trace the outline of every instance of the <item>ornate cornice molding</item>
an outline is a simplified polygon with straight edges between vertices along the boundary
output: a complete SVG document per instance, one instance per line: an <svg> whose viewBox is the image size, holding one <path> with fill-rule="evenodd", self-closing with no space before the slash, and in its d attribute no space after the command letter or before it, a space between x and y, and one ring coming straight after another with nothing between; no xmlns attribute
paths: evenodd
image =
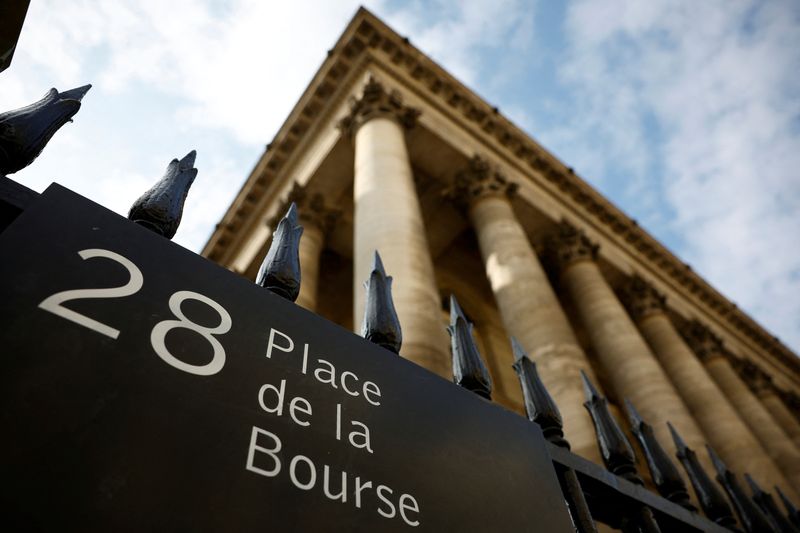
<svg viewBox="0 0 800 533"><path fill-rule="evenodd" d="M579 261L588 260L592 261L596 258L599 246L591 241L582 230L577 229L576 227L565 221L561 221L557 227L556 232L548 241L548 246L553 256L562 272L571 265Z"/></svg>
<svg viewBox="0 0 800 533"><path fill-rule="evenodd" d="M658 313L663 313L665 309L666 297L655 289L652 285L639 276L635 276L630 279L621 292L621 299L632 317L636 321L640 321L648 317Z"/></svg>
<svg viewBox="0 0 800 533"><path fill-rule="evenodd" d="M687 324L681 331L683 337L690 348L701 361L706 364L719 357L728 357L728 354L723 345L722 340L713 333L704 325L696 320L695 320Z"/></svg>
<svg viewBox="0 0 800 533"><path fill-rule="evenodd" d="M368 54L404 71L444 107L452 109L495 143L522 167L527 167L541 176L554 192L559 191L578 206L586 217L593 220L621 243L634 248L656 271L664 273L667 280L686 291L702 307L732 330L738 332L743 341L751 343L800 374L800 359L788 348L716 290L621 211L609 202L565 165L499 113L497 109L478 97L402 37L365 9L360 8L285 122L217 227L202 252L204 256L217 261L223 259L236 234L257 210L259 202L304 135L320 116L335 94L339 85Z"/></svg>
<svg viewBox="0 0 800 533"><path fill-rule="evenodd" d="M305 188L296 183L287 196L282 202L277 210L275 215L265 221L266 225L271 228L275 228L289 205L293 202L297 205L299 222L307 229L309 225L316 227L324 234L330 231L336 221L341 216L342 210L328 206L323 195L319 193L310 192Z"/></svg>
<svg viewBox="0 0 800 533"><path fill-rule="evenodd" d="M474 155L470 160L467 166L455 175L452 185L443 191L443 196L463 207L468 206L480 199L491 196L513 197L518 188L517 184L511 182L502 174L498 168L494 167L485 159L478 155Z"/></svg>
<svg viewBox="0 0 800 533"><path fill-rule="evenodd" d="M382 117L387 117L397 121L404 129L410 129L415 126L417 117L421 114L419 110L403 104L402 97L398 90L387 91L384 87L374 76L370 75L368 81L365 85L360 98L350 98L349 102L350 110L348 114L338 122L338 126L341 130L349 135L354 136L359 127L373 118Z"/></svg>

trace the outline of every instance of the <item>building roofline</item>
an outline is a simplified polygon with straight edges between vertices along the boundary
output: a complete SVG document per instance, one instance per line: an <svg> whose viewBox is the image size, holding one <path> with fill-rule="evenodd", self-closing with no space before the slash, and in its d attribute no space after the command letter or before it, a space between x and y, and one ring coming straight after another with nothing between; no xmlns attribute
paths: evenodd
<svg viewBox="0 0 800 533"><path fill-rule="evenodd" d="M242 187L203 249L201 254L213 260L220 260L234 240L234 234L248 218L302 138L333 96L338 85L355 66L360 56L370 50L386 54L390 62L402 68L434 97L441 100L490 137L523 167L527 167L542 176L546 184L568 196L581 207L586 218L634 248L651 262L657 271L664 272L677 287L682 287L708 307L712 314L726 321L731 330L741 332L743 336L793 370L800 373L800 359L796 354L730 301L652 236L573 171L483 99L465 86L364 7L360 7L320 67Z"/></svg>

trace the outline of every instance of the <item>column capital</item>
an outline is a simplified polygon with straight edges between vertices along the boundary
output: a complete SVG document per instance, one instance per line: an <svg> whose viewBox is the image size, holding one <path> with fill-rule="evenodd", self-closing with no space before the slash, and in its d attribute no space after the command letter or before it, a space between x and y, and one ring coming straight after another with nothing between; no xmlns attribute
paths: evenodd
<svg viewBox="0 0 800 533"><path fill-rule="evenodd" d="M314 226L326 234L341 215L342 210L330 207L326 202L323 194L311 191L296 182L278 210L276 215L267 220L265 224L274 229L282 214L292 202L296 203L298 210L298 218L303 226Z"/></svg>
<svg viewBox="0 0 800 533"><path fill-rule="evenodd" d="M748 359L736 360L733 365L743 380L754 394L760 398L774 393L775 389L773 384L772 377L768 374L752 361Z"/></svg>
<svg viewBox="0 0 800 533"><path fill-rule="evenodd" d="M800 413L800 396L796 393L787 390L777 389L778 394L783 401L785 405L796 413Z"/></svg>
<svg viewBox="0 0 800 533"><path fill-rule="evenodd" d="M410 129L415 126L417 118L420 114L420 110L404 105L400 91L394 90L389 92L384 87L374 76L370 75L369 79L365 85L360 98L351 97L349 101L350 110L348 114L338 122L338 127L344 132L353 136L361 125L373 118L380 117L386 117L394 119L405 129Z"/></svg>
<svg viewBox="0 0 800 533"><path fill-rule="evenodd" d="M657 313L663 312L665 308L666 297L660 293L649 283L637 275L630 279L621 292L621 299L635 321L640 321L647 317Z"/></svg>
<svg viewBox="0 0 800 533"><path fill-rule="evenodd" d="M582 230L580 230L569 223L562 220L559 224L554 235L549 240L549 245L560 268L563 271L572 264L582 260L595 260L599 246L591 241Z"/></svg>
<svg viewBox="0 0 800 533"><path fill-rule="evenodd" d="M681 332L685 340L691 349L700 360L706 364L718 357L726 357L727 353L723 345L722 340L713 333L704 325L696 320L694 320L681 330Z"/></svg>
<svg viewBox="0 0 800 533"><path fill-rule="evenodd" d="M493 196L512 197L516 192L518 188L517 184L509 181L500 171L485 159L478 155L474 155L466 167L456 173L453 183L443 191L443 196L462 206L467 206L484 197Z"/></svg>

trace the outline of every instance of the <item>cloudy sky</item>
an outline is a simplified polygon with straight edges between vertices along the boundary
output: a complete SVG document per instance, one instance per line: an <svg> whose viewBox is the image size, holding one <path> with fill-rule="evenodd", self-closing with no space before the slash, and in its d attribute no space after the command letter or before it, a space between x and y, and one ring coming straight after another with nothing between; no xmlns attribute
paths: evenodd
<svg viewBox="0 0 800 533"><path fill-rule="evenodd" d="M796 351L800 351L800 19L800 4L793 0L647 0L537 1L533 0L409 1L375 0L364 4L532 135ZM358 6L353 1L147 0L105 2L100 0L33 1L10 69L0 75L0 110L16 108L38 99L53 85L62 90L89 83L94 84L73 124L65 125L35 164L12 177L39 192L53 180L121 213L162 174L169 160L196 148L198 173L176 241L192 250L200 250L229 203Z"/></svg>

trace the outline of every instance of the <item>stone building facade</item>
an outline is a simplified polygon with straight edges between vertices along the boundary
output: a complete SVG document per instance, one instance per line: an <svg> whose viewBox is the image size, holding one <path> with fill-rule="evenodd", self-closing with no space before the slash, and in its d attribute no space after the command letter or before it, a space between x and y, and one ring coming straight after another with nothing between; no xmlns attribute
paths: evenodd
<svg viewBox="0 0 800 533"><path fill-rule="evenodd" d="M666 422L675 426L692 449L701 449L707 441L735 471L748 472L765 487L779 486L794 497L800 492L800 359L583 180L496 110L363 8L354 17L259 161L207 244L202 255L253 280L270 243L271 232L290 200L296 202L305 231L300 243L302 286L297 304L358 332L364 308L364 288L375 250L379 251L388 274L394 277L393 296L404 334L401 355L449 379L450 357L446 327L450 293L455 295L474 326L476 340L494 381L494 400L512 411L523 412L522 397L514 370L509 337L515 337L533 360L562 413L565 432L576 453L599 462L593 426L583 404L580 370L594 380L618 410L627 399L655 429L661 443L674 453Z"/></svg>

